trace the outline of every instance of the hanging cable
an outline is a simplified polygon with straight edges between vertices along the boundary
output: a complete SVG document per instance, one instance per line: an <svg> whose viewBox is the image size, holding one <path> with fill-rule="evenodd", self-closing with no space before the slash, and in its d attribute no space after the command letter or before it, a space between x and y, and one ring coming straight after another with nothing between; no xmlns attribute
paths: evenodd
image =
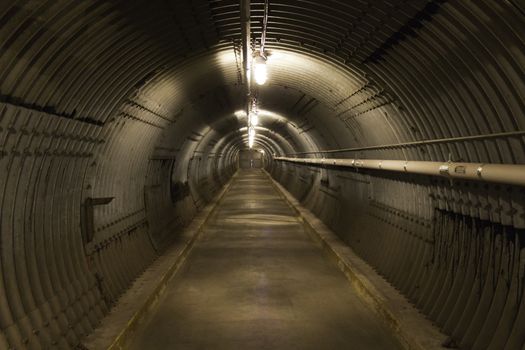
<svg viewBox="0 0 525 350"><path fill-rule="evenodd" d="M265 54L264 47L265 49L266 37L267 27L268 23L269 5L269 0L265 0L264 14L263 19L263 26L262 30L261 41L260 50L261 56L266 57Z"/></svg>

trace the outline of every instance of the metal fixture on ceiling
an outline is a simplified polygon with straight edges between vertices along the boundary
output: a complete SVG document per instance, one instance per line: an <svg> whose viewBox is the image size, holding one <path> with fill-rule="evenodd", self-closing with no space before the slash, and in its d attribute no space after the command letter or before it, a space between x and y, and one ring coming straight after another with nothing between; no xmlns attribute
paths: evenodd
<svg viewBox="0 0 525 350"><path fill-rule="evenodd" d="M268 16L269 0L265 0L264 7L263 25L260 43L260 47L259 52L254 52L253 63L254 68L253 70L255 82L259 85L264 85L267 80L267 56L265 51L266 37L267 28L268 20Z"/></svg>
<svg viewBox="0 0 525 350"><path fill-rule="evenodd" d="M250 65L246 59L245 60L246 85L248 90L247 118L248 130L248 141L249 149L253 147L255 140L255 128L258 124L257 99L257 89L251 83L252 78L250 74L253 72L253 78L258 85L264 85L267 80L267 72L265 47L268 16L269 1L265 0L264 5L264 10L263 25L259 50L254 52L252 56L252 62L253 70L250 69ZM243 0L241 3L241 18L243 34L243 54L248 57L249 46L251 41L250 34L250 0Z"/></svg>
<svg viewBox="0 0 525 350"><path fill-rule="evenodd" d="M240 10L241 22L242 46L243 65L243 69L245 74L245 78L246 96L249 96L251 91L250 86L250 73L249 54L249 50L251 39L251 33L250 12L251 4L250 0L241 0ZM249 110L246 111L249 112Z"/></svg>
<svg viewBox="0 0 525 350"><path fill-rule="evenodd" d="M266 59L263 55L262 50L261 48L261 53L255 53L254 55L253 64L254 68L253 71L254 75L254 79L258 86L259 85L263 85L266 83L267 79L267 70Z"/></svg>

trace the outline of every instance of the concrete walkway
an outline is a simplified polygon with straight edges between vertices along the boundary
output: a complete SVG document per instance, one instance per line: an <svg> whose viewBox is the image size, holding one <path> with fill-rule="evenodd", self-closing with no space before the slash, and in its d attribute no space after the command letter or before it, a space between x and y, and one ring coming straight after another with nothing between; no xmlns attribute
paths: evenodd
<svg viewBox="0 0 525 350"><path fill-rule="evenodd" d="M146 325L138 333L130 349L233 349L237 350L256 349L401 349L394 337L362 302L353 290L343 274L325 258L322 252L307 235L292 211L272 186L268 178L259 169L239 172L188 259L185 266L169 284L157 310Z"/></svg>

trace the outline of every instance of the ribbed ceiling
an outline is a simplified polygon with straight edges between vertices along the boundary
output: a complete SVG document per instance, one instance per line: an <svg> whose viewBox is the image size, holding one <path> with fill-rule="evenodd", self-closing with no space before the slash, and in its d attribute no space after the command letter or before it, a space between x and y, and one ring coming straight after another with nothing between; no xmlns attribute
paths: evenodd
<svg viewBox="0 0 525 350"><path fill-rule="evenodd" d="M260 106L296 120L298 125L311 125L320 148L354 147L521 130L524 122L515 115L523 108L523 81L515 77L522 76L523 42L519 34L524 28L519 7L511 2L497 3L490 1L449 3L445 1L270 1L267 34L267 47L270 53L270 83L261 90ZM5 38L3 46L1 88L4 99L20 104L53 111L75 119L104 124L119 114L129 101L153 112L141 117L154 124L179 116L188 105L197 105L208 121L224 117L243 107L240 22L239 3L234 1L158 1L107 2L28 2L4 3L1 36ZM516 162L520 159L506 157L513 145L504 141L502 151L484 143L476 151L464 145L437 146L419 151L393 152L392 157L439 159L449 155L473 160ZM259 47L265 2L261 1L252 1L251 12L253 47Z"/></svg>

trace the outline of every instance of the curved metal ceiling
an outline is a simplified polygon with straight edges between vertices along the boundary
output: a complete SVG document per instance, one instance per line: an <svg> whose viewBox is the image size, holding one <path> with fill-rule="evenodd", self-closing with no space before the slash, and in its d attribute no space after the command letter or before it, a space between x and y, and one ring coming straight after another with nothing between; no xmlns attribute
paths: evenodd
<svg viewBox="0 0 525 350"><path fill-rule="evenodd" d="M280 113L323 121L314 127L328 136L344 127L347 133L333 136L333 148L350 147L521 130L523 123L516 115L523 110L523 82L515 77L522 75L523 41L519 34L523 27L518 6L508 2L500 5L489 1L473 3L449 3L444 1L354 2L271 1L266 45L270 55L271 85L293 89L307 97L290 95L282 102ZM112 120L128 101L146 113L145 120L168 120L190 104L198 104L203 93L223 90L224 86L239 86L240 58L234 54L240 45L239 5L236 1L146 2L80 2L75 4L55 2L32 3L22 1L4 5L2 35L5 39L1 93L9 100L100 124ZM468 158L474 161L517 162L523 155L508 156L514 144L522 146L523 138L510 138L496 148L484 142L475 150L467 144L457 144L432 146L416 152L411 150L393 155L416 159L444 159L451 152L458 158ZM216 96L211 106L199 106L203 113L215 114L218 104L230 112L241 105L242 94L240 90L226 96ZM253 1L252 6L252 36L256 43L261 34L261 23L264 1ZM261 103L272 105L276 100L269 86L262 93ZM329 123L323 122L327 117L333 121L332 131L323 130ZM302 99L311 104L300 110Z"/></svg>

